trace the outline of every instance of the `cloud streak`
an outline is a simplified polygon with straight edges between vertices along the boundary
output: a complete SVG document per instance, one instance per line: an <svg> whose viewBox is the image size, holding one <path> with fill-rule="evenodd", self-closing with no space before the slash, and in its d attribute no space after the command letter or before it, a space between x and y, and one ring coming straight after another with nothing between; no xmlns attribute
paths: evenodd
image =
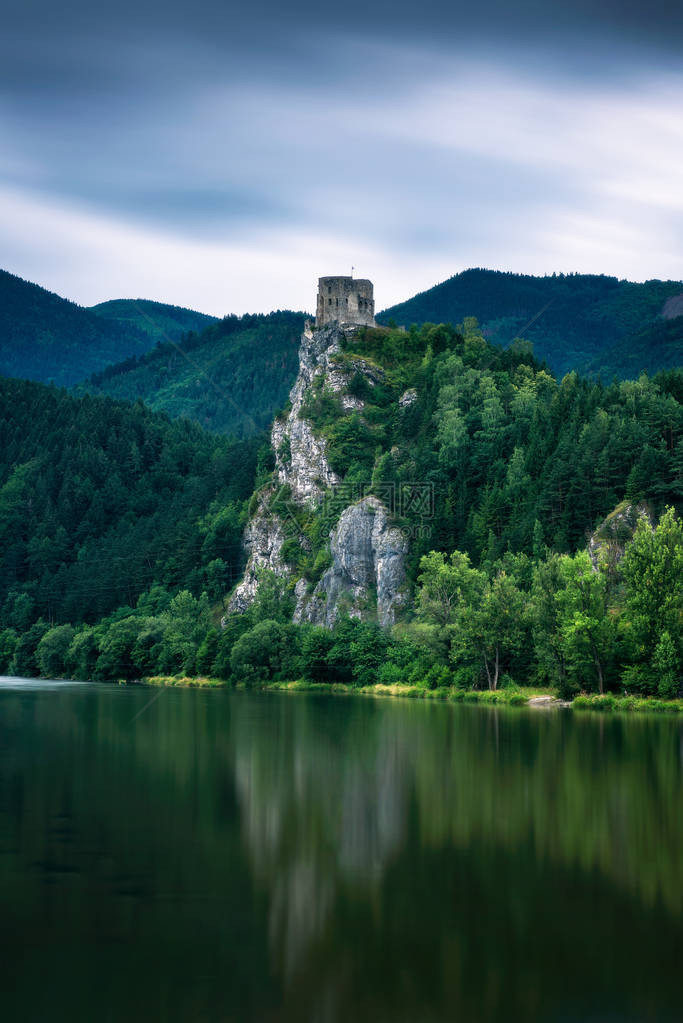
<svg viewBox="0 0 683 1023"><path fill-rule="evenodd" d="M610 4L574 6L560 26L548 23L546 7L528 1L510 19L509 6L490 0L473 13L428 3L418 22L407 4L398 3L380 39L381 7L345 7L344 21L301 3L287 12L263 2L240 14L201 0L182 41L179 7L131 7L118 16L75 5L60 22L48 19L30 37L26 12L9 19L0 54L0 199L5 211L0 236L5 267L87 303L121 294L157 298L220 313L312 304L311 289L318 273L348 272L352 263L375 280L378 303L386 306L470 264L532 272L576 270L643 278L681 276L683 127L683 75L675 69L677 12L654 9L646 20L633 4L617 15Z"/></svg>

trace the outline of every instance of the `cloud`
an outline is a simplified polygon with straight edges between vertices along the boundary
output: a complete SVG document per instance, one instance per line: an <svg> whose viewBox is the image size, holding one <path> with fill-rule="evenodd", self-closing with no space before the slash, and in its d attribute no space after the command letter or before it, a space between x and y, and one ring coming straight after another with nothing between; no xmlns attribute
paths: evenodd
<svg viewBox="0 0 683 1023"><path fill-rule="evenodd" d="M450 271L442 261L425 260L416 276L414 264L400 256L344 236L332 238L309 231L265 231L245 239L215 241L197 240L140 225L0 187L0 244L8 259L5 268L86 306L115 297L143 297L183 305L217 315L280 308L294 308L314 311L317 279L321 272L350 273L353 260L357 277L373 272L378 300L386 306L400 300L417 287L426 288Z"/></svg>
<svg viewBox="0 0 683 1023"><path fill-rule="evenodd" d="M658 30L676 16L657 18L657 4L640 20L635 5L625 7L618 33L614 6L577 4L550 23L545 4L523 3L512 21L508 5L490 0L474 9L448 6L395 4L380 39L381 7L345 7L343 23L336 8L276 7L264 1L240 10L199 0L184 37L179 5L128 5L114 18L113 9L71 4L60 19L47 12L44 23L17 12L0 44L0 194L6 217L3 255L7 267L86 303L131 293L223 312L311 305L316 276L351 268L376 280L378 306L389 305L467 266L480 265L531 272L578 270L641 278L680 275L682 203L678 177L683 155L682 74L668 67L675 44ZM561 47L586 29L581 45ZM18 209L34 230L22 230Z"/></svg>

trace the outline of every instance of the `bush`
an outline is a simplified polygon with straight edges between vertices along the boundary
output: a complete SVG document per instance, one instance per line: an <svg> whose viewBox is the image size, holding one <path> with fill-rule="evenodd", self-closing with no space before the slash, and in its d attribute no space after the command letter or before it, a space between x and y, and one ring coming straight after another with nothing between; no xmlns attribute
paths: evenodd
<svg viewBox="0 0 683 1023"><path fill-rule="evenodd" d="M378 682L384 685L390 686L403 684L406 680L406 670L393 662L387 662L380 667L378 678Z"/></svg>
<svg viewBox="0 0 683 1023"><path fill-rule="evenodd" d="M301 665L303 678L307 681L318 683L329 681L331 672L330 665L330 655L335 642L333 634L328 629L320 627L313 627L305 632L302 641Z"/></svg>
<svg viewBox="0 0 683 1023"><path fill-rule="evenodd" d="M428 671L424 678L424 683L428 689L435 690L440 687L445 686L451 687L452 681L452 675L446 666L438 665L433 665Z"/></svg>
<svg viewBox="0 0 683 1023"><path fill-rule="evenodd" d="M580 690L578 683L566 673L560 680L557 686L558 697L562 700L569 701L573 700L578 694Z"/></svg>
<svg viewBox="0 0 683 1023"><path fill-rule="evenodd" d="M630 693L637 693L645 695L652 695L656 690L656 677L654 673L648 666L641 664L633 664L624 668L621 677L621 682L625 689Z"/></svg>
<svg viewBox="0 0 683 1023"><path fill-rule="evenodd" d="M88 680L94 677L97 660L99 656L98 634L96 630L86 626L77 632L73 638L66 655L66 667L71 678L82 680Z"/></svg>
<svg viewBox="0 0 683 1023"><path fill-rule="evenodd" d="M36 659L36 652L39 642L49 630L49 626L44 620L39 620L20 636L16 645L9 672L14 676L25 677L38 677L39 669Z"/></svg>
<svg viewBox="0 0 683 1023"><path fill-rule="evenodd" d="M455 687L462 690L471 689L478 683L478 670L469 665L460 665L453 670L452 680Z"/></svg>
<svg viewBox="0 0 683 1023"><path fill-rule="evenodd" d="M232 649L230 656L230 665L232 674L237 681L244 681L248 686L265 683L271 680L284 680L293 678L300 671L300 659L298 655L297 630L295 626L283 624L273 620L263 620L239 638Z"/></svg>
<svg viewBox="0 0 683 1023"><path fill-rule="evenodd" d="M16 631L12 628L7 628L0 632L0 673L7 673L11 664L18 641L18 637Z"/></svg>
<svg viewBox="0 0 683 1023"><path fill-rule="evenodd" d="M41 676L47 678L62 678L67 673L66 662L68 651L75 634L75 630L71 625L65 624L50 629L41 639L36 650L36 660Z"/></svg>

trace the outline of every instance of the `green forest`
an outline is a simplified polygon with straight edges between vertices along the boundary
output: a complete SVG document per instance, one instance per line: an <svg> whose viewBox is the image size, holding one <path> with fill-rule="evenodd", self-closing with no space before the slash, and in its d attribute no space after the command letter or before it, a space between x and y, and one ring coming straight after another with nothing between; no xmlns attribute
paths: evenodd
<svg viewBox="0 0 683 1023"><path fill-rule="evenodd" d="M337 358L340 368L372 367L373 385L361 371L351 376L350 389L365 402L362 412L344 411L337 396L323 386L310 390L304 411L326 443L330 463L342 478L341 494L374 493L390 504L395 521L411 538L408 566L411 600L403 619L392 630L342 616L334 631L292 623L292 583L264 575L256 602L245 615L225 614L227 595L243 569L242 529L263 487L272 486L273 456L262 434L237 442L144 407L15 381L3 381L0 511L3 547L0 653L4 670L17 674L111 679L182 673L257 684L297 678L364 685L378 680L460 692L535 684L555 686L562 694L625 692L671 697L679 691L683 646L683 528L678 517L683 497L683 373L677 369L608 385L570 373L558 382L523 341L503 349L487 342L472 317L458 328L448 325L358 331ZM330 561L326 540L344 504L330 499L319 509L296 509L301 539L289 541L286 556L312 588ZM433 496L426 502L412 499L417 485ZM288 493L279 492L274 502L288 508ZM416 400L398 401L411 389Z"/></svg>
<svg viewBox="0 0 683 1023"><path fill-rule="evenodd" d="M641 285L599 276L574 275L540 278L472 269L378 316L381 323L461 322L470 309L478 309L482 335L498 347L509 348L520 332L533 343L536 356L560 376L572 370L608 381L679 366L683 358L683 317L668 320L658 317L666 299L682 291L683 284L654 281ZM278 312L267 315L229 316L202 329L192 328L175 343L161 342L152 350L107 367L76 388L76 393L92 392L132 401L140 398L156 410L190 417L208 429L241 437L266 429L285 401L296 374L299 339L304 313ZM127 303L106 303L123 314Z"/></svg>
<svg viewBox="0 0 683 1023"><path fill-rule="evenodd" d="M296 375L299 340L305 317L303 313L277 312L265 315L228 316L199 332L188 331L177 344L160 343L149 353L123 361L92 376L89 381L77 389L77 393L90 392L133 401L141 399L154 409L194 419L207 429L239 437L247 437L267 429L275 414L283 405Z"/></svg>
<svg viewBox="0 0 683 1023"><path fill-rule="evenodd" d="M92 312L106 320L117 323L124 327L132 327L151 336L155 342L178 341L188 332L200 332L218 319L215 317L182 307L143 299L117 299L100 303L88 308Z"/></svg>
<svg viewBox="0 0 683 1023"><path fill-rule="evenodd" d="M135 325L106 319L91 311L0 269L0 375L25 378L67 386L112 363L149 350L154 342L149 334Z"/></svg>
<svg viewBox="0 0 683 1023"><path fill-rule="evenodd" d="M123 608L158 607L168 603L172 595L184 589L219 602L238 577L242 567L241 535L249 496L253 489L261 437L239 442L210 434L186 420L173 421L138 404L131 406L103 398L75 398L64 391L35 383L0 379L2 398L0 418L0 534L2 538L2 573L0 587L0 616L10 647L16 635L36 636L51 623L93 623Z"/></svg>
<svg viewBox="0 0 683 1023"><path fill-rule="evenodd" d="M519 335L533 342L538 357L546 361L554 373L560 376L571 370L602 376L606 380L636 376L643 370L650 372L680 366L683 360L683 318L667 321L659 319L666 300L683 292L683 283L657 281L634 283L603 275L557 274L539 277L481 269L469 269L404 302L385 310L377 319L382 323L396 322L403 325L446 322L456 325L472 314L481 323L484 336L491 342L506 347Z"/></svg>
<svg viewBox="0 0 683 1023"><path fill-rule="evenodd" d="M176 306L145 300L114 300L86 308L0 269L0 375L51 382L61 386L70 386L107 367L148 352L157 341L179 341L186 333L202 330L216 318Z"/></svg>

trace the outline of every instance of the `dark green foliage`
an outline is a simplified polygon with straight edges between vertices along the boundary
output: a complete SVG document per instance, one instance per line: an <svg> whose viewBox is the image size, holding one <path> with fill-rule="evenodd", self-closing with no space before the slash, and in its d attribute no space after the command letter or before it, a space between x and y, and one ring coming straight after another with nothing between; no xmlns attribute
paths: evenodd
<svg viewBox="0 0 683 1023"><path fill-rule="evenodd" d="M123 359L137 356L149 351L154 342L153 337L136 323L101 318L95 310L86 309L0 269L0 374L68 385Z"/></svg>
<svg viewBox="0 0 683 1023"><path fill-rule="evenodd" d="M335 641L331 630L321 627L314 627L303 633L302 640L302 673L305 680L319 683L328 682L330 677L330 654Z"/></svg>
<svg viewBox="0 0 683 1023"><path fill-rule="evenodd" d="M660 319L618 342L613 346L599 354L584 366L586 372L601 375L603 379L637 377L642 371L653 374L660 370L674 369L683 365L683 315L667 321Z"/></svg>
<svg viewBox="0 0 683 1023"><path fill-rule="evenodd" d="M141 299L119 299L104 302L90 307L90 311L104 319L119 324L124 327L133 327L149 335L154 342L181 341L188 333L198 334L211 324L217 321L217 317L211 316L182 307Z"/></svg>
<svg viewBox="0 0 683 1023"><path fill-rule="evenodd" d="M388 324L391 319L401 324L424 323L462 323L467 316L477 316L487 340L507 347L520 335L533 342L537 356L546 360L555 372L561 375L572 369L600 373L608 380L613 374L621 378L679 365L681 361L683 320L658 321L666 299L683 292L682 282L651 281L637 284L602 275L562 274L540 277L480 269L470 269L380 314L377 320Z"/></svg>
<svg viewBox="0 0 683 1023"><path fill-rule="evenodd" d="M557 685L563 694L621 688L668 697L677 691L681 674L680 522L668 512L655 534L641 525L620 570L610 564L596 573L583 549L589 532L622 502L645 500L655 517L683 498L683 374L675 370L609 385L570 375L556 382L522 340L505 349L488 344L471 316L458 330L448 325L358 331L336 358L362 408L345 412L338 396L321 383L310 389L304 408L345 486L318 507L298 506L286 486L276 490L269 507L287 525L282 557L312 588L330 564L329 536L343 508L360 493L375 492L389 507L395 522L410 533L408 582L416 598L393 634L371 622L342 616L332 631L291 624L294 581L262 571L256 600L246 614L229 614L218 628L228 593L243 569L242 533L250 496L252 512L272 484L273 452L264 436L239 443L208 434L195 424L90 395L79 399L40 385L1 380L0 447L0 658L12 671L108 679L198 673L252 685L295 679L357 685L406 683L441 691L444 687L496 689L531 680ZM276 318L227 319L181 344L190 357L214 343L216 359L243 357L257 379L257 338L277 327L282 344L294 323ZM239 401L247 409L247 377L241 377Z"/></svg>
<svg viewBox="0 0 683 1023"><path fill-rule="evenodd" d="M361 686L378 683L381 668L387 657L390 641L388 634L375 623L342 617L333 631L319 627L303 627L301 634L301 671L306 680L314 682L337 682L350 683Z"/></svg>
<svg viewBox="0 0 683 1023"><path fill-rule="evenodd" d="M346 358L369 359L385 377L384 385L374 388L362 412L351 412L315 426L327 441L330 464L349 481L371 485L379 496L393 495L394 511L416 538L411 545L411 575L414 580L418 558L430 549L467 551L474 563L492 564L508 550L539 554L545 544L559 551L577 550L589 530L625 498L653 500L656 512L683 499L683 408L676 397L680 371L608 386L571 374L558 383L522 345L506 351L486 344L474 319L467 319L462 334L445 331L442 354L435 357L432 345L440 329L430 325L410 331L362 330L349 344ZM409 500L415 484L434 493L431 508ZM417 400L406 409L397 409L398 398L408 385L416 390Z"/></svg>
<svg viewBox="0 0 683 1023"><path fill-rule="evenodd" d="M177 343L162 342L145 355L110 366L80 386L80 392L89 391L131 401L142 399L153 409L193 419L209 430L241 437L251 436L267 428L275 414L284 404L295 377L298 363L298 347L305 314L290 312L278 312L268 315L228 316L197 333L188 333Z"/></svg>
<svg viewBox="0 0 683 1023"><path fill-rule="evenodd" d="M297 676L300 670L298 632L295 626L272 620L264 619L240 637L233 647L230 660L233 677L250 685L276 680L286 680Z"/></svg>
<svg viewBox="0 0 683 1023"><path fill-rule="evenodd" d="M8 674L11 666L18 639L17 632L12 628L7 628L0 631L0 674Z"/></svg>
<svg viewBox="0 0 683 1023"><path fill-rule="evenodd" d="M19 677L35 677L39 675L39 666L36 659L36 653L39 643L49 630L49 625L42 619L32 625L20 635L15 645L13 658L10 665L10 674Z"/></svg>
<svg viewBox="0 0 683 1023"><path fill-rule="evenodd" d="M64 624L50 629L41 639L36 650L36 662L41 676L51 678L62 678L67 672L67 655L76 632L71 625Z"/></svg>
<svg viewBox="0 0 683 1023"><path fill-rule="evenodd" d="M138 404L129 407L108 399L88 397L77 399L44 385L0 379L0 626L24 631L39 617L56 624L94 622L125 604L133 609L140 596L158 583L174 592L184 587L197 595L206 589L216 599L229 590L241 572L243 561L241 536L245 515L244 505L254 485L256 455L261 439L237 442L210 435L187 421L172 422ZM23 664L23 648L16 653Z"/></svg>

